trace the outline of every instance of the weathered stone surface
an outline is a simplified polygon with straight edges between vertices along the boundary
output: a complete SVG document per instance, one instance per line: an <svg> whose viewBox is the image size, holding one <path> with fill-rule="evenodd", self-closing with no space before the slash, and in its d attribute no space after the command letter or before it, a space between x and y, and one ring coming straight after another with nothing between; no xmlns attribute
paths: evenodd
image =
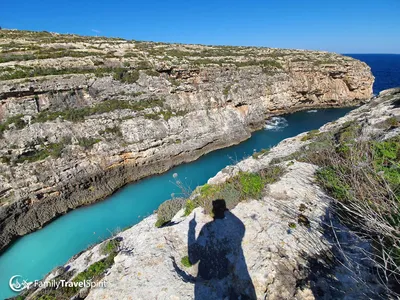
<svg viewBox="0 0 400 300"><path fill-rule="evenodd" d="M217 47L193 45L173 45L39 33L1 31L0 44L12 52L0 53L5 62L0 63L0 90L0 119L5 128L0 139L0 250L5 248L12 240L39 228L56 217L74 208L92 203L107 196L125 184L149 175L163 172L175 165L193 160L210 151L237 143L249 138L252 131L262 126L265 119L275 114L308 108L350 105L371 98L373 77L367 64L348 57L322 52L243 47ZM118 100L140 105L140 109L116 109L101 113L92 113L74 122L64 116L66 112L92 108L99 104ZM62 49L70 49L81 56L69 54L56 58L17 60L20 54L35 54L34 47L39 47L43 53L51 54ZM40 76L6 80L16 70L23 72L39 69L50 74L62 71L67 74ZM128 83L115 80L115 75L121 70L139 75L134 82ZM60 149L33 162L25 159L30 156L39 154L58 145ZM59 118L37 119L45 112L59 114ZM9 121L20 117L22 121L17 123ZM85 147L87 140L94 144Z"/></svg>
<svg viewBox="0 0 400 300"><path fill-rule="evenodd" d="M118 235L122 240L119 253L114 260L114 264L104 277L108 284L106 288L92 288L86 299L192 299L218 299L237 299L226 297L228 286L242 287L244 283L249 287L249 276L258 299L355 299L376 297L381 291L377 277L372 276L369 269L371 262L361 257L371 246L335 220L330 213L330 198L315 184L314 173L317 167L313 165L291 160L280 162L287 170L279 181L266 187L261 200L248 199L240 203L220 220L214 220L198 207L186 218L182 209L176 215L171 226L160 228L154 227L157 217L153 215ZM381 124L390 118L400 119L400 89L392 89L336 121L322 126L320 132L336 130L351 120L362 124L363 131L359 139L367 139L372 137L387 138L400 133L398 128L391 129L388 134ZM281 142L269 152L256 159L251 157L222 170L214 177L209 180L209 184L219 184L240 171L256 172L268 166L272 159L283 158L310 143L302 140L304 133ZM221 251L233 266L230 273L218 279L200 280L198 275L201 262L190 267L184 266L180 260L189 254L194 244L209 245L200 249L204 252L213 254L220 259L207 267L210 272L217 272L221 266ZM104 257L99 253L102 243L71 259L65 266L77 274ZM352 270L346 263L334 265L330 263L338 241L342 242L340 250L350 257L357 257L359 264L357 270ZM340 229L334 238L329 236L324 228L328 224ZM50 280L58 273L56 269L43 280ZM244 294L251 295L251 290L243 288ZM199 234L207 227L206 234ZM308 222L300 222L300 216Z"/></svg>

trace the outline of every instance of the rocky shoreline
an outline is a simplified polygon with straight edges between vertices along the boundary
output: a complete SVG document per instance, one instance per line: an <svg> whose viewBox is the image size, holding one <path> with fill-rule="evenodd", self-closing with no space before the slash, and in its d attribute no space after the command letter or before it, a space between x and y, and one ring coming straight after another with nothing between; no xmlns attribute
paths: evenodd
<svg viewBox="0 0 400 300"><path fill-rule="evenodd" d="M0 38L0 136L0 251L4 250L15 239L40 228L58 216L78 207L103 199L125 184L147 176L164 172L175 165L194 160L208 152L244 141L271 116L307 108L345 106L366 101L371 97L373 77L367 65L351 58L325 52L243 47L221 47L152 43L46 33L2 30Z"/></svg>

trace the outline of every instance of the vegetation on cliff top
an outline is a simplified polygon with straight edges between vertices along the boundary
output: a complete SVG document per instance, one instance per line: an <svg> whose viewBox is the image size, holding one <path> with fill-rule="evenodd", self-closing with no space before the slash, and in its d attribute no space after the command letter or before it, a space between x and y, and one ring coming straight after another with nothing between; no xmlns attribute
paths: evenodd
<svg viewBox="0 0 400 300"><path fill-rule="evenodd" d="M8 80L40 76L74 74L87 74L92 73L98 76L111 75L115 79L127 83L135 83L139 77L139 70L144 70L148 76L160 76L159 70L153 67L157 65L175 65L189 65L196 68L200 66L227 65L238 68L256 66L263 68L266 74L272 74L286 69L288 63L295 64L307 61L315 65L328 64L335 64L352 59L324 52L309 52L305 51L256 47L214 46L196 45L186 45L133 41L114 38L83 36L42 32L10 30L2 30L0 34L0 63L6 63L0 69L0 80ZM48 61L50 59L64 61L63 65ZM28 62L32 61L39 62L34 66ZM73 63L68 63L69 59Z"/></svg>
<svg viewBox="0 0 400 300"><path fill-rule="evenodd" d="M218 199L224 199L228 209L234 208L239 202L251 199L260 199L262 195L265 186L275 182L284 174L284 169L280 166L272 166L256 173L240 172L235 176L230 178L224 183L214 185L206 184L197 188L187 200L179 198L167 201L161 204L157 211L157 219L156 226L159 227L169 222L176 214L180 209L185 208L184 215L189 215L195 208L200 206L204 208L205 213L212 215L212 201Z"/></svg>
<svg viewBox="0 0 400 300"><path fill-rule="evenodd" d="M387 285L393 287L400 279L398 268L400 264L400 137L398 136L383 140L377 136L369 140L360 139L363 123L352 121L344 124L337 130L333 132L311 132L303 137L303 141L311 140L311 142L295 153L287 157L272 161L272 163L295 159L321 166L316 175L317 182L335 199L335 211L340 220L361 236L371 241L375 251L370 254ZM393 118L388 118L382 125L388 130L398 127L399 123Z"/></svg>

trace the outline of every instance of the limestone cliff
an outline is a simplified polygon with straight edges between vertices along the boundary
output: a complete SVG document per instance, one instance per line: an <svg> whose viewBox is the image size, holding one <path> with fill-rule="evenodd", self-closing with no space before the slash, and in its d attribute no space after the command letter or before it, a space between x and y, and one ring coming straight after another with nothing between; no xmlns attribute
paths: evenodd
<svg viewBox="0 0 400 300"><path fill-rule="evenodd" d="M368 65L351 58L326 52L247 47L234 47L169 44L36 32L1 30L0 35L0 227L0 250L5 248L12 240L39 228L59 215L77 207L92 203L107 196L127 183L149 175L163 172L175 165L193 160L210 151L243 141L271 115L308 108L350 105L371 98L373 78Z"/></svg>
<svg viewBox="0 0 400 300"><path fill-rule="evenodd" d="M265 185L261 199L248 198L226 213L224 219L214 221L200 206L184 217L184 210L180 210L168 225L161 228L155 228L157 216L153 215L116 236L77 255L63 266L56 269L46 277L45 281L57 278L71 279L82 278L89 266L104 262L107 256L113 259L95 278L107 280L107 287L95 288L72 292L86 299L146 299L193 299L195 293L197 299L223 299L229 292L226 287L238 287L244 299L246 295L251 299L254 291L258 299L358 299L366 297L372 299L384 297L384 289L374 271L374 266L364 255L372 250L370 245L339 223L332 213L332 198L320 189L313 176L318 166L293 159L295 153L303 153L313 145L311 133L305 133L285 140L269 151L256 158L250 157L233 166L228 166L207 182L213 186L229 181L240 172L258 172L276 163L286 170L276 183ZM320 137L338 132L349 124L354 124L362 132L356 139L382 141L399 136L400 102L400 89L382 92L381 96L334 122L328 123L319 129ZM218 260L208 267L211 272L221 268L225 258L234 264L229 273L207 279L198 278L202 271L201 263L192 265L190 261L197 260L196 255L190 254L195 240L199 241L203 231L206 227L214 234L204 235L207 240L198 243L207 244L211 249ZM30 290L28 299L47 294L58 298L63 291L45 290ZM113 241L115 253L105 251ZM351 259L358 260L357 269L352 264ZM336 258L348 256L339 263ZM227 251L219 255L221 248ZM216 259L210 256L211 262Z"/></svg>

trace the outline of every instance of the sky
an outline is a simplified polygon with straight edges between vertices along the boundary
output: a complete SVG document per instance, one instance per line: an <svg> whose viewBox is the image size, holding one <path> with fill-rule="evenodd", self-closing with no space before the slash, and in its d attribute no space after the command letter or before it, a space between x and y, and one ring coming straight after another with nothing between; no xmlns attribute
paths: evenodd
<svg viewBox="0 0 400 300"><path fill-rule="evenodd" d="M324 50L342 53L400 53L400 0L243 0L203 0L199 1L187 0L145 0L139 1L71 0L15 1L3 0L0 6L0 27L7 28L80 34L119 37L127 39L153 41L202 44L258 46L303 49Z"/></svg>

